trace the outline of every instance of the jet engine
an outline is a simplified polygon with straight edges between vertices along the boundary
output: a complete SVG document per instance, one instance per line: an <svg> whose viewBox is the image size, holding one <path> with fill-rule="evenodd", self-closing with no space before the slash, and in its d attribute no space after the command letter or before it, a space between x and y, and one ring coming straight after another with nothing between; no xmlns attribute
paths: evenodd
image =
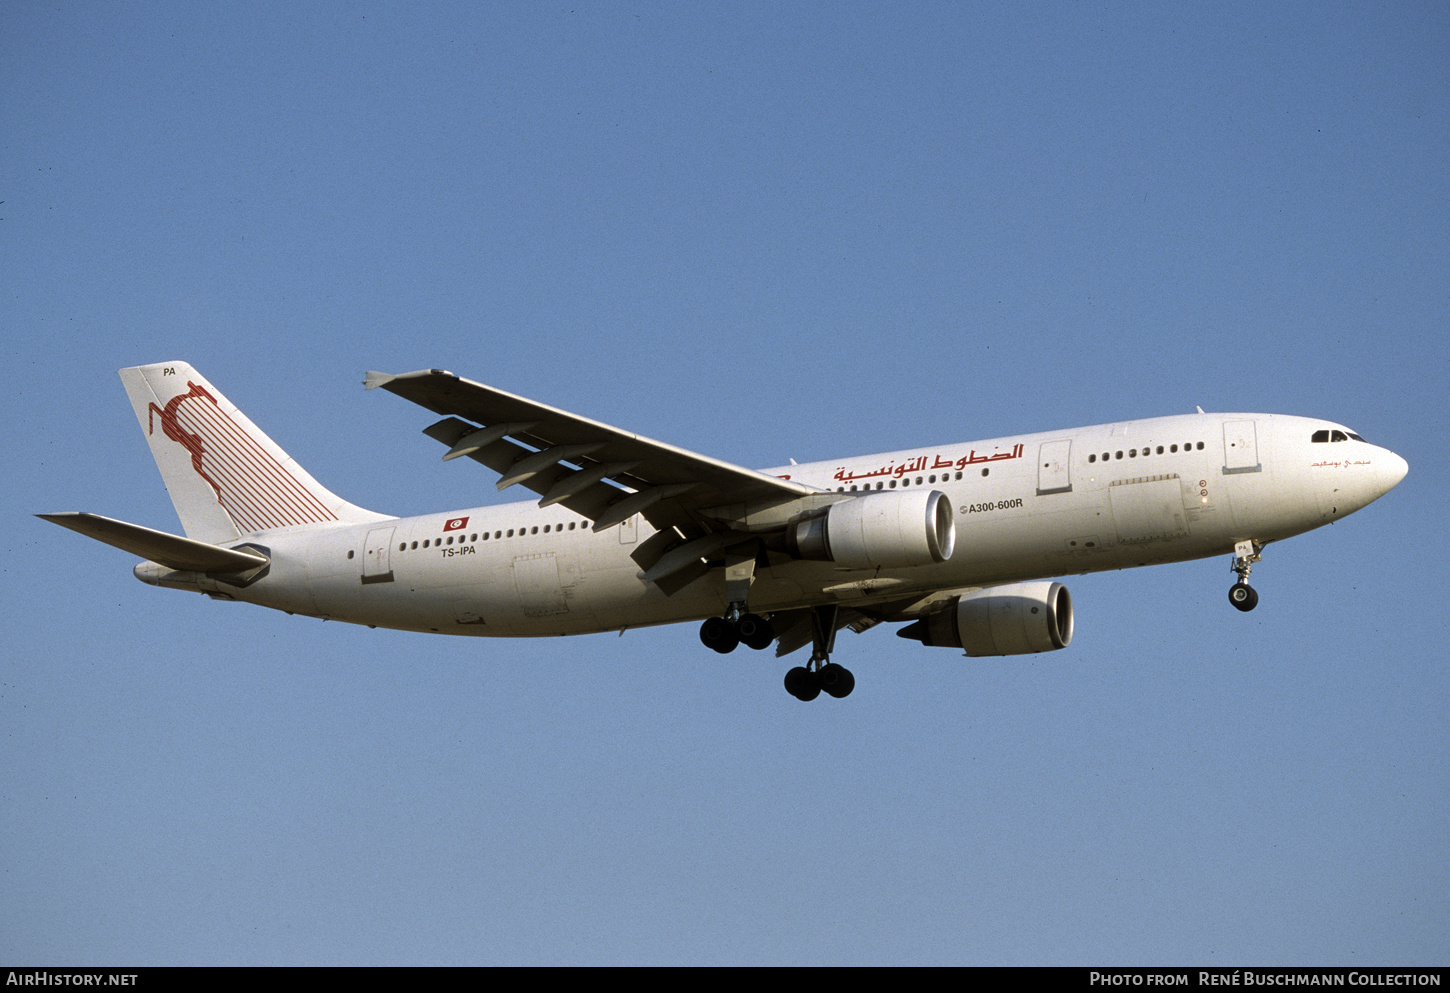
<svg viewBox="0 0 1450 993"><path fill-rule="evenodd" d="M1064 648L1070 643L1073 631L1073 615L1071 598L1066 587L1057 582L1043 581L997 586L953 598L946 606L899 630L898 636L919 641L928 646L961 647L968 656L995 656L1035 653Z"/></svg>
<svg viewBox="0 0 1450 993"><path fill-rule="evenodd" d="M868 494L832 504L823 514L793 524L787 531L787 543L792 554L804 559L833 562L846 568L905 567L942 563L951 557L955 541L954 513L950 500L941 491L914 490Z"/></svg>

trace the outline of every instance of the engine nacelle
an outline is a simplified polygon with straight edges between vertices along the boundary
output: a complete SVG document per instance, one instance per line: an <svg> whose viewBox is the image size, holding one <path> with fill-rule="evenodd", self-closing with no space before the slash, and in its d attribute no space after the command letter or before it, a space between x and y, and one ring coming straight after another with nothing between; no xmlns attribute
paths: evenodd
<svg viewBox="0 0 1450 993"><path fill-rule="evenodd" d="M1073 631L1073 615L1071 599L1067 588L1058 582L1043 581L997 586L954 598L945 607L898 631L899 636L920 641L927 646L961 647L967 656L997 656L1044 652L1064 648L1070 643Z"/></svg>
<svg viewBox="0 0 1450 993"><path fill-rule="evenodd" d="M805 559L833 562L848 568L905 567L942 563L951 557L955 541L954 512L950 500L941 491L914 490L868 494L832 504L823 514L798 522L788 529L787 540L792 554Z"/></svg>

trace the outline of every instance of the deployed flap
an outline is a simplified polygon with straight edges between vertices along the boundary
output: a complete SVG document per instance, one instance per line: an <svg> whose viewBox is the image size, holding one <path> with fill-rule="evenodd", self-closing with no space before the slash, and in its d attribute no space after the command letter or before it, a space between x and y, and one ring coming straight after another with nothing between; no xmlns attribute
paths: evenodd
<svg viewBox="0 0 1450 993"><path fill-rule="evenodd" d="M36 514L40 518L176 570L210 573L237 572L268 564L268 557L249 549L230 549L89 513Z"/></svg>
<svg viewBox="0 0 1450 993"><path fill-rule="evenodd" d="M807 607L786 610L773 613L770 618L776 637L776 657L783 657L813 643L812 615L814 608ZM878 623L852 608L840 607L836 613L835 631L849 626L858 633Z"/></svg>
<svg viewBox="0 0 1450 993"><path fill-rule="evenodd" d="M516 482L542 495L549 503L559 502L606 527L639 511L658 528L689 520L701 509L746 503L779 503L820 492L810 487L704 456L467 380L442 370L424 370L397 375L369 372L365 381L366 388L383 388L451 419L432 426L426 433L451 446L448 456L467 455L501 473L508 483ZM543 454L557 448L556 460Z"/></svg>

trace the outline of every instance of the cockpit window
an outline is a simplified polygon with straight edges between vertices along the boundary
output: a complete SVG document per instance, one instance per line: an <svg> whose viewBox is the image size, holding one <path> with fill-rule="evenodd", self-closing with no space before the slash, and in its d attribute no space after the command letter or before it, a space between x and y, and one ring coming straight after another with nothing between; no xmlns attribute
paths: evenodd
<svg viewBox="0 0 1450 993"><path fill-rule="evenodd" d="M1323 429L1313 433L1311 437L1311 443L1343 442L1351 440L1365 442L1363 438L1356 433L1337 430Z"/></svg>

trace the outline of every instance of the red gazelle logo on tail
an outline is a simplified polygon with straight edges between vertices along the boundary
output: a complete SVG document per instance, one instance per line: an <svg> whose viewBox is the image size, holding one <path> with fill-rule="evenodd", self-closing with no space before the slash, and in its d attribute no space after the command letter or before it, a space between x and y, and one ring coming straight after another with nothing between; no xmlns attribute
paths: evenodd
<svg viewBox="0 0 1450 993"><path fill-rule="evenodd" d="M303 524L338 520L336 515L300 482L250 434L229 417L212 394L202 386L188 380L188 391L171 398L163 408L149 402L148 434L153 434L158 418L165 436L188 451L193 469L216 492L218 501L242 533Z"/></svg>

